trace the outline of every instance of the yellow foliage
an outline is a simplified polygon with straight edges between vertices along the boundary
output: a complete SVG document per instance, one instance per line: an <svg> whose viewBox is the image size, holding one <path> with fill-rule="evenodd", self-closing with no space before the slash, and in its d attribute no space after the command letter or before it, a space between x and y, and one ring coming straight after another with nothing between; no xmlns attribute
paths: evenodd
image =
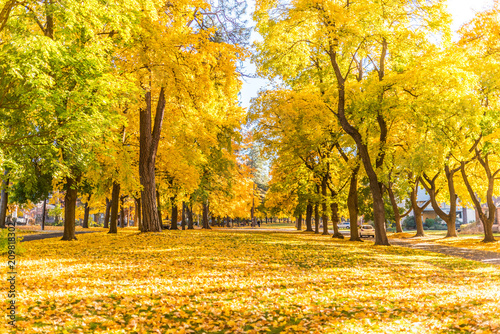
<svg viewBox="0 0 500 334"><path fill-rule="evenodd" d="M267 331L289 333L333 332L354 333L408 333L410 329L417 333L460 332L498 332L500 325L498 317L500 310L500 271L496 267L422 251L396 247L381 248L367 242L361 244L312 235L275 233L271 234L215 231L170 231L153 234L139 234L130 229L123 233L112 235L101 233L78 235L78 241L67 243L53 239L25 242L25 254L19 258L17 292L18 314L17 331L25 333L125 333L170 332L200 333L204 332L259 333ZM0 307L6 308L3 298Z"/></svg>

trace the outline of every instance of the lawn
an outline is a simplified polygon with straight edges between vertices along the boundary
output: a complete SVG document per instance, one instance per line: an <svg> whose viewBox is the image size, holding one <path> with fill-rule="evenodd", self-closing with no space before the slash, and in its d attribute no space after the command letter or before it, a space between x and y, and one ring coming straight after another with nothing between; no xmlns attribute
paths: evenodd
<svg viewBox="0 0 500 334"><path fill-rule="evenodd" d="M101 232L77 236L79 241L65 242L54 239L26 242L18 270L18 332L30 333L281 333L498 333L500 329L500 268L484 264L406 248L373 246L373 242L354 243L325 236L297 233L284 233L233 231L166 231L154 234L140 234L132 229L127 229L114 236ZM6 308L3 297L1 307Z"/></svg>

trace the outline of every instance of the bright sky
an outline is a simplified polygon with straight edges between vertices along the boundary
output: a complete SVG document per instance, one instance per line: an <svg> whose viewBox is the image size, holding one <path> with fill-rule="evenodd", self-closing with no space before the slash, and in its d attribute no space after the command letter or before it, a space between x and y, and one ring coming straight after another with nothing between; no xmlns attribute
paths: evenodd
<svg viewBox="0 0 500 334"><path fill-rule="evenodd" d="M459 29L461 25L472 19L475 13L492 7L494 0L448 0L448 8L453 17L452 29L455 31ZM255 78L257 79L245 79L243 85L240 98L241 103L243 107L248 108L250 105L250 100L255 97L257 97L258 91L266 85L266 80ZM254 4L254 0L248 0L249 7L248 10L249 13L253 12ZM246 71L253 74L255 70L254 66L250 64L247 64ZM255 33L253 33L252 40L256 39ZM248 21L251 21L250 17Z"/></svg>

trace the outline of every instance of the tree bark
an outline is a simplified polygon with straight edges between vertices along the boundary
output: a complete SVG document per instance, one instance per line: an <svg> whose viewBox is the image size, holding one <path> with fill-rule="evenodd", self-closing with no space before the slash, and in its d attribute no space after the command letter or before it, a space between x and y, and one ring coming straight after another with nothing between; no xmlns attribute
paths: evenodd
<svg viewBox="0 0 500 334"><path fill-rule="evenodd" d="M297 219L297 230L301 231L302 229L302 214L299 214L298 218Z"/></svg>
<svg viewBox="0 0 500 334"><path fill-rule="evenodd" d="M9 172L10 171L6 168L4 172L4 178L2 183L0 199L0 228L5 228L6 226L6 217L8 201L8 197L9 193L8 194L9 177L7 177Z"/></svg>
<svg viewBox="0 0 500 334"><path fill-rule="evenodd" d="M480 152L476 149L477 158L485 171L488 184L488 186L486 195L487 211L488 212L484 213L480 202L471 186L465 170L465 162L461 162L461 173L470 196L474 204L476 210L484 228L484 239L481 241L485 243L494 242L498 241L494 237L492 228L495 218L496 207L493 200L494 184L496 175L500 170L498 170L494 173L491 172L488 155L481 157Z"/></svg>
<svg viewBox="0 0 500 334"><path fill-rule="evenodd" d="M390 184L388 188L387 186L387 191L390 199L394 214L395 218L396 231L397 233L401 233L403 232L401 224L401 213L400 215L398 204L395 198L394 192L393 192L392 188L392 184Z"/></svg>
<svg viewBox="0 0 500 334"><path fill-rule="evenodd" d="M65 206L64 210L65 212L64 227L64 231L63 236L61 240L69 241L76 240L75 229L76 206L77 196L77 183L79 182L80 176L78 176L76 180L71 177L66 177L66 183Z"/></svg>
<svg viewBox="0 0 500 334"><path fill-rule="evenodd" d="M188 226L188 230L190 229L194 229L194 223L193 219L192 204L191 206L187 206Z"/></svg>
<svg viewBox="0 0 500 334"><path fill-rule="evenodd" d="M153 131L151 131L152 113L151 92L147 91L145 94L146 108L140 108L140 157L139 166L140 182L143 188L141 192L143 219L141 232L157 232L161 231L161 223L156 204L155 162L158 145L160 138L161 130L166 103L164 86L161 88L157 105Z"/></svg>
<svg viewBox="0 0 500 334"><path fill-rule="evenodd" d="M452 237L457 237L456 228L456 206L458 195L457 197L456 192L454 186L453 176L460 168L456 169L452 169L447 165L445 165L445 175L447 180L449 199L450 197L450 209L447 215L439 206L436 199L437 191L435 182L439 174L439 173L435 175L433 179L431 179L424 174L423 178L420 178L421 183L423 184L428 193L430 197L431 204L434 210L438 216L446 222L447 226L447 234L445 238Z"/></svg>
<svg viewBox="0 0 500 334"><path fill-rule="evenodd" d="M425 208L426 205L422 207L418 206L417 197L417 192L418 186L417 186L412 189L412 190L410 194L410 198L414 215L415 220L416 228L417 229L416 234L414 237L421 237L425 236L422 219L422 213Z"/></svg>
<svg viewBox="0 0 500 334"><path fill-rule="evenodd" d="M123 196L121 197L120 198L120 227L123 228L125 227L125 218L124 205L124 201L125 197Z"/></svg>
<svg viewBox="0 0 500 334"><path fill-rule="evenodd" d="M156 193L157 208L158 216L159 220L161 225L163 225L163 222L161 210L162 210L160 196L159 190L157 188ZM168 213L167 215L167 220L168 218Z"/></svg>
<svg viewBox="0 0 500 334"><path fill-rule="evenodd" d="M316 202L314 206L314 210L315 228L315 234L319 234L319 229L320 221L319 223L320 218L319 209L319 204L317 203Z"/></svg>
<svg viewBox="0 0 500 334"><path fill-rule="evenodd" d="M185 202L183 200L182 205L182 211L181 222L182 230L185 230L186 228L186 219L187 207Z"/></svg>
<svg viewBox="0 0 500 334"><path fill-rule="evenodd" d="M136 199L137 205L137 217L138 221L137 223L139 231L142 231L142 212L141 199L140 197Z"/></svg>
<svg viewBox="0 0 500 334"><path fill-rule="evenodd" d="M106 207L104 221L104 228L109 228L109 224L110 214L111 206L112 202L106 197Z"/></svg>
<svg viewBox="0 0 500 334"><path fill-rule="evenodd" d="M410 199L415 220L417 231L416 235L413 237L422 237L424 236L424 232L422 218L422 214L423 210L427 207L430 202L430 200L425 203L422 207L418 206L417 198L418 190L419 179L415 180L415 185L410 193Z"/></svg>
<svg viewBox="0 0 500 334"><path fill-rule="evenodd" d="M358 183L357 178L360 167L358 163L357 166L353 169L351 173L347 204L348 204L349 217L350 221L350 241L362 241L359 235L358 222L358 214L359 210L358 205L358 198L357 185Z"/></svg>
<svg viewBox="0 0 500 334"><path fill-rule="evenodd" d="M133 225L131 226L136 226L138 223L138 215L139 215L138 211L138 207L137 198L134 197L134 214Z"/></svg>
<svg viewBox="0 0 500 334"><path fill-rule="evenodd" d="M333 234L332 238L344 239L344 237L340 232L338 229L338 224L340 220L338 214L338 203L334 202L333 201L330 205L331 209L331 217L334 230L334 234Z"/></svg>
<svg viewBox="0 0 500 334"><path fill-rule="evenodd" d="M119 203L120 185L115 180L113 183L112 193L111 206L111 217L110 221L109 232L107 233L112 233L116 234L117 232L117 220L119 207Z"/></svg>
<svg viewBox="0 0 500 334"><path fill-rule="evenodd" d="M322 207L322 217L323 231L322 235L329 235L328 228L328 221L327 202L326 204L327 196L327 189L328 175L322 178L321 191L322 199L321 203Z"/></svg>
<svg viewBox="0 0 500 334"><path fill-rule="evenodd" d="M345 107L346 103L345 92L345 84L346 78L343 77L340 67L337 61L337 55L332 44L328 53L332 64L337 81L338 102L337 109L335 113L343 130L352 137L355 142L364 167L369 180L373 203L375 234L375 245L390 245L386 234L385 219L385 211L381 185L371 160L368 148L359 131L353 126L349 122L345 114ZM381 167L383 163L383 159L385 155L384 148L387 132L387 127L381 114L379 114L377 120L380 130L380 146L377 157L376 162L377 167ZM382 53L380 61L379 76L379 80L382 80L384 73L383 66L387 49L387 42L384 40Z"/></svg>
<svg viewBox="0 0 500 334"><path fill-rule="evenodd" d="M211 227L209 225L208 217L209 211L208 201L204 201L203 206L203 214L202 221L203 229L211 229Z"/></svg>
<svg viewBox="0 0 500 334"><path fill-rule="evenodd" d="M177 227L178 215L178 209L177 205L175 201L175 197L174 197L171 199L172 203L172 207L171 220L170 230L179 230L178 225Z"/></svg>
<svg viewBox="0 0 500 334"><path fill-rule="evenodd" d="M86 204L85 202L84 211L84 218L82 226L82 228L89 228L89 223L88 225L90 210L89 202L91 198L91 194L89 194L88 197Z"/></svg>
<svg viewBox="0 0 500 334"><path fill-rule="evenodd" d="M309 203L308 202L306 209L306 220L305 218L306 226L306 231L314 231L312 228L312 224L313 206Z"/></svg>

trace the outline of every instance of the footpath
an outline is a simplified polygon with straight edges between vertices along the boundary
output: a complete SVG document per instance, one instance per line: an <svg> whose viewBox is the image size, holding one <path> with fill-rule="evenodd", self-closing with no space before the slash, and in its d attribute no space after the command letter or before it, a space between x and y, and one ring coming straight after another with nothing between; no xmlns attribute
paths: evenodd
<svg viewBox="0 0 500 334"><path fill-rule="evenodd" d="M63 232L50 232L48 233L44 233L27 235L23 236L22 242L37 240L41 240L43 239L61 237L63 236ZM76 234L95 233L98 231L78 231L74 233Z"/></svg>
<svg viewBox="0 0 500 334"><path fill-rule="evenodd" d="M434 243L430 242L423 242L417 243L413 242L403 239L390 239L389 241L391 245L423 250L431 252L434 252L456 257L459 257L467 259L481 262L489 264L500 265L500 253L488 251L477 250L465 248L447 246Z"/></svg>

